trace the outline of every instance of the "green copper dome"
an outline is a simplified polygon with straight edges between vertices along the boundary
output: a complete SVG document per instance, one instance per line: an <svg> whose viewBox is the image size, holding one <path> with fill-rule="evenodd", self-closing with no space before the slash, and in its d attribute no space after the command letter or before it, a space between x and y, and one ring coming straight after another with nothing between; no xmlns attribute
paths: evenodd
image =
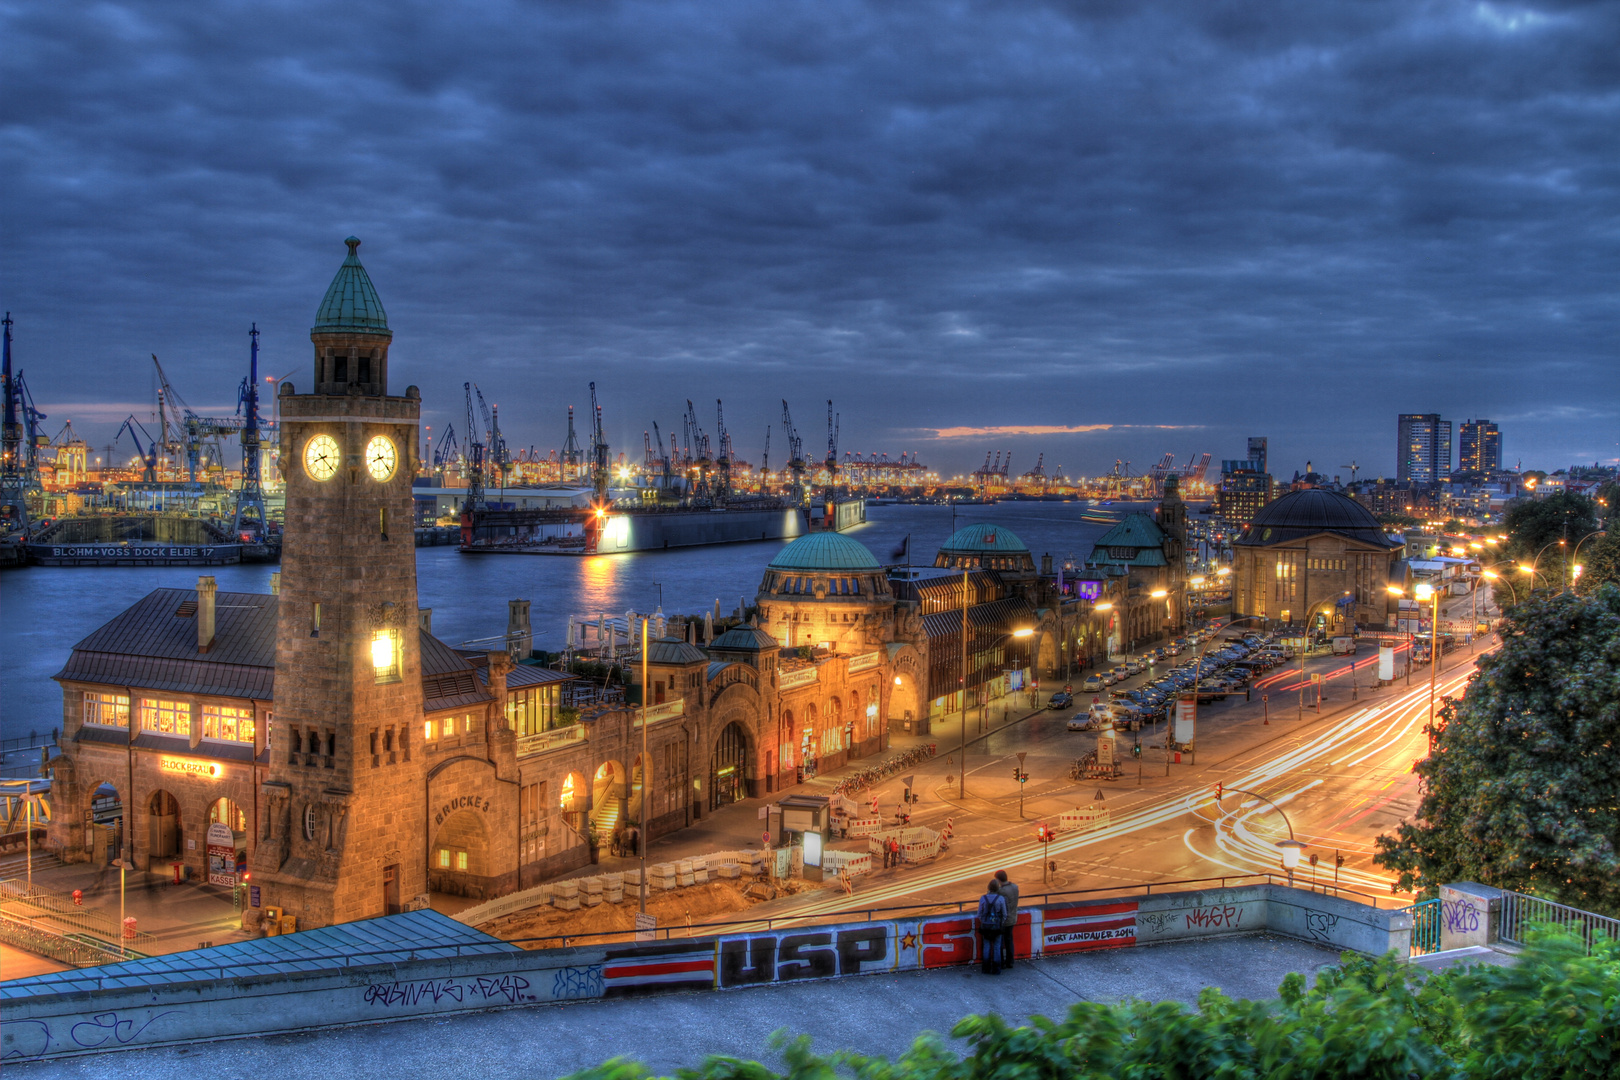
<svg viewBox="0 0 1620 1080"><path fill-rule="evenodd" d="M391 337L385 312L375 289L356 252L361 241L351 236L346 241L349 252L328 289L318 310L313 332L343 333L348 332L385 335Z"/></svg>
<svg viewBox="0 0 1620 1080"><path fill-rule="evenodd" d="M1018 554L1028 552L1026 545L1011 531L991 523L975 523L959 529L941 545L940 551L952 553Z"/></svg>
<svg viewBox="0 0 1620 1080"><path fill-rule="evenodd" d="M800 537L781 550L769 564L769 569L798 571L833 570L840 571L881 569L880 564L868 549L857 541L834 532L819 532Z"/></svg>

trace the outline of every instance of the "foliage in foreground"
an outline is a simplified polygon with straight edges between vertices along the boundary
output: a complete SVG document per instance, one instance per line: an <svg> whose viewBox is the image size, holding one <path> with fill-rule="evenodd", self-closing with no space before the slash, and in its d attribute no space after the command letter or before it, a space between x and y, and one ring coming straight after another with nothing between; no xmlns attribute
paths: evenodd
<svg viewBox="0 0 1620 1080"><path fill-rule="evenodd" d="M1585 597L1564 593L1527 600L1510 611L1500 629L1502 648L1479 661L1479 672L1460 701L1448 701L1433 733L1433 752L1413 768L1425 785L1415 818L1377 840L1376 862L1399 873L1398 887L1433 892L1441 882L1471 881L1534 894L1602 914L1620 915L1620 773L1620 586L1606 585Z"/></svg>
<svg viewBox="0 0 1620 1080"><path fill-rule="evenodd" d="M1589 957L1578 940L1561 934L1536 934L1515 967L1458 966L1424 979L1392 954L1376 959L1347 954L1308 991L1298 973L1285 978L1275 1002L1233 1000L1212 987L1201 993L1197 1012L1167 1002L1076 1003L1061 1023L1035 1016L1028 1026L1011 1026L996 1015L964 1017L951 1032L971 1045L960 1059L936 1036L924 1034L897 1061L848 1053L817 1056L804 1036L790 1042L779 1032L775 1043L789 1067L782 1074L754 1061L717 1056L676 1074L679 1080L1073 1080L1429 1080L1601 1080L1620 1077L1620 947L1604 938ZM570 1080L645 1080L650 1074L638 1065L616 1059Z"/></svg>

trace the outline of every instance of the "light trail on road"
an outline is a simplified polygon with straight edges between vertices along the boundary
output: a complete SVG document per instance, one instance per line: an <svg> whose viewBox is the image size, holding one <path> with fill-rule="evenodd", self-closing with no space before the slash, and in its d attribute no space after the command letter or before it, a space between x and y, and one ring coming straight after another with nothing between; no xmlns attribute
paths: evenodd
<svg viewBox="0 0 1620 1080"><path fill-rule="evenodd" d="M1183 840L1190 852L1217 867L1228 867L1237 875L1278 871L1279 862L1274 840L1264 841L1240 819L1268 809L1261 804L1216 818L1207 815L1216 802L1212 783L1206 788L1172 795L1112 818L1107 826L1059 836L1046 853L1038 852L1032 835L1028 843L1004 846L961 859L954 859L861 891L857 900L861 908L897 904L931 891L970 884L975 891L996 869L1010 869L1077 854L1175 821L1190 813L1215 827L1217 855L1197 849L1190 839L1200 826L1187 831ZM1297 733L1286 738L1304 741L1275 749L1263 747L1233 755L1236 759L1269 754L1226 783L1229 787L1251 789L1281 803L1322 785L1322 779L1290 786L1301 773L1363 762L1379 754L1395 754L1403 743L1420 737L1428 718L1429 687L1412 687L1390 701L1359 708L1313 734ZM849 910L855 898L841 894L814 900L785 914L783 918L814 917ZM1349 867L1340 874L1344 887L1388 893L1389 880ZM1477 670L1472 663L1443 678L1436 691L1436 702L1461 690ZM1420 754L1400 759L1400 772L1408 773Z"/></svg>

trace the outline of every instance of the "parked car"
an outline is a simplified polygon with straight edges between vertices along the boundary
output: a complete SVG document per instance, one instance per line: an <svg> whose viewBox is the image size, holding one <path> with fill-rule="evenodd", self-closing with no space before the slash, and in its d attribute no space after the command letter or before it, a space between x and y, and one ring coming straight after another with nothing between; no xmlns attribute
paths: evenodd
<svg viewBox="0 0 1620 1080"><path fill-rule="evenodd" d="M1101 691L1104 687L1103 677L1097 674L1093 674L1086 677L1082 684L1082 692L1089 693L1096 693Z"/></svg>
<svg viewBox="0 0 1620 1080"><path fill-rule="evenodd" d="M1069 692L1059 691L1051 695L1048 704L1048 708L1054 710L1068 709L1073 703L1073 698Z"/></svg>
<svg viewBox="0 0 1620 1080"><path fill-rule="evenodd" d="M1144 669L1142 662L1138 660L1130 660L1125 666L1128 675L1134 676L1141 673Z"/></svg>
<svg viewBox="0 0 1620 1080"><path fill-rule="evenodd" d="M1096 727L1096 722L1089 713L1077 713L1069 718L1066 724L1067 730L1071 732L1081 732L1091 730Z"/></svg>

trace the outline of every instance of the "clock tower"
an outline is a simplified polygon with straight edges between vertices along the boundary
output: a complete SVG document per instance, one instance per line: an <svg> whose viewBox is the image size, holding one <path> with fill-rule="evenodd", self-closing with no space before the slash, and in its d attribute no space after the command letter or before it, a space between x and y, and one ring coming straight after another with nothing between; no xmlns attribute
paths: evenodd
<svg viewBox="0 0 1620 1080"><path fill-rule="evenodd" d="M427 892L422 736L423 700L417 606L412 480L418 453L420 399L415 385L399 396L388 395L388 352L392 336L383 307L357 252L360 240L350 237L347 254L319 308L311 334L314 356L312 393L298 394L290 383L280 385L280 462L286 489L270 764L262 795L254 881L263 887L263 903L297 917L299 930L401 911L410 898Z"/></svg>

